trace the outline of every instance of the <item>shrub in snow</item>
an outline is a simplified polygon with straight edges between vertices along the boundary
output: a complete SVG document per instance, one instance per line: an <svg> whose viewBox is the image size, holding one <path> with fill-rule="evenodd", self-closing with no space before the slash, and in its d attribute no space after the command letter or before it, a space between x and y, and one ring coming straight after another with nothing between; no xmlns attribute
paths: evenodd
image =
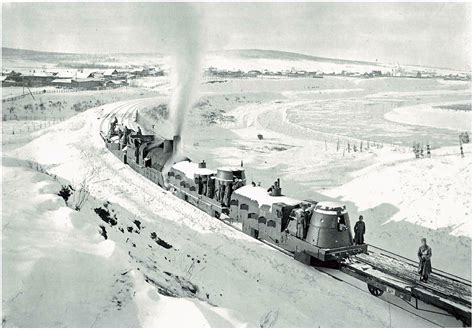
<svg viewBox="0 0 474 330"><path fill-rule="evenodd" d="M141 228L141 222L138 220L134 220L133 222L137 227L140 231Z"/></svg>
<svg viewBox="0 0 474 330"><path fill-rule="evenodd" d="M99 231L100 235L104 237L104 239L108 240L106 239L108 238L106 230L104 226L100 226L98 227L102 230Z"/></svg>
<svg viewBox="0 0 474 330"><path fill-rule="evenodd" d="M107 208L99 207L94 209L95 213L105 222L109 224L110 226L114 226L117 224L117 220L112 217L109 210Z"/></svg>
<svg viewBox="0 0 474 330"><path fill-rule="evenodd" d="M72 196L72 203L71 207L76 211L80 211L82 207L87 200L90 194L86 180L84 180L84 181L74 188L74 192Z"/></svg>
<svg viewBox="0 0 474 330"><path fill-rule="evenodd" d="M68 198L72 195L73 191L73 189L71 185L67 185L69 186L62 186L61 190L58 193L59 196L63 198L67 206Z"/></svg>
<svg viewBox="0 0 474 330"><path fill-rule="evenodd" d="M172 245L168 243L160 238L159 238L155 232L152 232L150 236L152 240L154 240L157 244L166 249L168 249L172 248Z"/></svg>

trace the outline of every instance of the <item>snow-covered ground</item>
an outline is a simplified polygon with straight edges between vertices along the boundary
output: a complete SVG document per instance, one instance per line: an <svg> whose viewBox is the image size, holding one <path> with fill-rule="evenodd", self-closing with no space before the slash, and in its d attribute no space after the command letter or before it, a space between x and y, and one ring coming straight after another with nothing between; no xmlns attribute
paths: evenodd
<svg viewBox="0 0 474 330"><path fill-rule="evenodd" d="M352 201L359 210L365 210L374 208L381 204L386 203L396 205L399 210L386 221L407 221L434 229L446 228L451 230L450 234L456 236L466 236L471 237L471 205L470 196L472 185L470 181L472 164L471 145L464 145L465 157L460 156L459 147L447 147L436 150L436 154L431 158L415 159L410 155L396 159L388 159L384 162L374 164L359 171L352 173L353 180L342 186L326 190L325 194L332 197L339 197L348 201Z"/></svg>
<svg viewBox="0 0 474 330"><path fill-rule="evenodd" d="M163 97L120 102L89 110L54 126L32 133L15 145L15 137L9 136L11 147L3 155L3 296L4 326L74 326L78 327L153 326L378 327L429 327L435 322L445 326L460 326L455 320L426 312L410 310L398 299L399 307L386 303L395 299L385 295L380 299L371 296L364 285L355 280L349 285L299 263L290 258L204 214L138 175L107 151L98 133L107 126L107 114L116 114L120 122L133 126L137 110L163 103ZM293 94L288 98L281 93L307 90L316 86L310 81L236 81L204 87L202 106L194 109L185 128L185 151L194 159L206 159L209 166L245 164L248 180L261 181L264 187L278 177L282 177L283 193L299 199L338 200L346 203L352 220L359 214L365 215L368 231L366 241L414 259L420 237L426 236L433 249L433 266L470 278L471 242L470 236L472 155L470 145L465 146L465 158L461 158L454 145L433 149L431 159L416 159L408 146L369 142L343 129L327 131L289 120L287 110L306 106L312 102L330 102L376 94L375 82L362 81L355 87L353 81L324 79L316 84L333 86L338 92ZM92 196L79 212L70 209L56 193L68 182L77 187L85 178ZM228 116L214 124L196 124L203 115L216 112ZM117 223L105 222L93 209L107 210ZM441 144L450 133L445 130L429 128ZM405 82L422 85L422 89L439 89L439 84L426 81ZM410 95L391 94L387 98L423 98L416 94ZM170 124L164 121L153 122L157 131ZM353 152L352 148L362 142L364 151ZM385 108L373 116L382 116L392 108ZM344 150L346 142L351 144L351 151ZM395 109L400 103L388 101ZM388 80L383 84L401 83Z"/></svg>
<svg viewBox="0 0 474 330"><path fill-rule="evenodd" d="M5 324L9 326L206 326L354 326L428 326L432 324L394 306L390 309L385 303L369 294L309 268L202 213L133 172L105 149L98 133L104 114L121 106L134 107L136 103L128 102L104 107L104 113L98 109L90 110L54 127L46 129L41 136L4 159L3 166L4 198L4 238L3 303ZM38 162L51 174L76 183L87 177L92 197L79 212L66 207L63 200L56 195L60 187L50 176L25 168L25 163L17 160L23 158ZM116 215L117 224L112 226L101 221L92 209L102 207ZM167 248L154 242L152 232L173 247ZM105 242L99 233L99 225L104 225L108 238ZM133 224L133 220L140 220L140 225ZM105 199L111 204L104 206Z"/></svg>
<svg viewBox="0 0 474 330"><path fill-rule="evenodd" d="M267 80L237 80L208 87L221 93L205 94L201 100L204 105L191 112L185 130L186 152L192 159L206 159L209 166L236 165L243 161L249 179L268 187L277 177L281 177L284 194L301 199L324 200L336 200L346 204L354 221L360 213L366 217L368 228L367 238L370 243L415 260L420 237L427 237L434 250L434 266L471 279L471 169L472 156L470 145L464 145L465 157L461 158L459 151L459 132L470 131L470 113L434 108L433 111L448 112L448 116L464 115L469 117L462 125L469 125L464 129L445 129L443 121L424 126L391 122L384 116L406 106L442 105L465 104L469 91L465 82L453 84L438 80L402 79L386 78L379 80L323 79L318 81L306 80L271 81ZM223 120L212 126L195 125L201 113L222 111L233 120ZM416 159L411 149L414 142L431 145L432 159ZM166 130L166 121L156 125L158 132ZM258 134L264 135L262 141L257 138ZM262 93L262 88L274 93ZM300 91L311 91L309 95Z"/></svg>
<svg viewBox="0 0 474 330"><path fill-rule="evenodd" d="M343 136L305 130L285 121L285 103L269 103L255 106L242 106L229 113L235 116L236 122L226 125L238 138L234 148L221 147L215 150L214 157L222 157L224 164L236 164L240 156L251 170L248 176L253 179L257 178L268 185L277 175L282 177L284 192L302 199L313 199L318 200L333 199L346 204L353 220L359 213L365 216L368 228L367 238L370 243L393 251L412 259L416 259L416 253L421 237L427 237L436 252L433 258L435 267L471 278L471 228L472 208L471 193L472 185L471 176L472 156L470 143L464 146L464 158L460 154L459 146L445 147L432 150L432 158L416 159L411 148L389 144L382 148L362 142L363 152L349 152L341 150L348 145ZM349 138L350 145L359 147L361 142ZM341 139L342 148L337 152L336 139ZM264 134L264 141L255 140L256 134Z"/></svg>

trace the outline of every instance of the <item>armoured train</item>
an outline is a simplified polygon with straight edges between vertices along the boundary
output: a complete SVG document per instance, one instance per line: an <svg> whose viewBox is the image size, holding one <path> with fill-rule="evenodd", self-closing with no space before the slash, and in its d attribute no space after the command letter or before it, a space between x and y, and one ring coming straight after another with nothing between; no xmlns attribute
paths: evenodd
<svg viewBox="0 0 474 330"><path fill-rule="evenodd" d="M218 168L214 170L207 167L205 161L197 163L185 157L177 158L176 150L180 138L176 136L171 140L154 135L145 135L125 127L119 128L116 119L110 125L109 131L100 133L108 150L137 172L197 208L235 228L278 249L293 255L295 259L306 264L321 264L327 266L335 265L343 272L366 283L371 294L379 297L384 291L408 301L414 298L418 309L418 300L431 304L451 314L462 321L464 325L471 326L471 282L439 270L432 274L432 284L420 283L412 278L414 273L416 279L417 263L379 248L382 253L375 253L373 245L368 252L368 245L353 245L350 220L345 206L330 202L317 202L309 200L299 200L283 195L279 178L268 190L252 183L248 184L243 166Z"/></svg>
<svg viewBox="0 0 474 330"><path fill-rule="evenodd" d="M249 235L294 254L295 259L303 263L339 261L348 256L367 252L367 245L353 245L350 220L345 206L331 202L317 202L309 200L299 200L283 195L279 179L268 189L247 182L243 166L229 167L222 167L215 170L207 168L205 161L197 163L185 157L178 159L173 158L180 139L177 135L171 140L154 135L145 135L125 127L119 128L116 121L110 124L109 132L101 134L108 150L133 169L161 187L168 189L175 195L210 215L227 223Z"/></svg>

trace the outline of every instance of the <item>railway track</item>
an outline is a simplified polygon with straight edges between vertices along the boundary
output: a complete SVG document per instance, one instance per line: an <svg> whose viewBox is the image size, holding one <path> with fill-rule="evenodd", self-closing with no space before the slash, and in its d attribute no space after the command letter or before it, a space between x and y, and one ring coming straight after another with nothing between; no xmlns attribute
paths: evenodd
<svg viewBox="0 0 474 330"><path fill-rule="evenodd" d="M413 306L409 301L397 299L397 303L384 298L380 295L374 298L379 299L388 305L398 308L415 316L437 327L446 327L446 326L434 320L427 315L425 316L416 313L416 311L428 314L432 313L451 318L456 318L453 315L441 312L441 310L431 310L423 309L418 307L418 302ZM353 283L343 276L345 274L336 269L332 269L320 266L312 266L312 268L336 280L344 283L368 295L369 291ZM286 255L291 258L294 258L294 254L279 247L269 242L262 239L257 239L262 243ZM231 222L221 219L221 222L237 231L244 232L237 226ZM453 278L465 281L470 282L455 275L440 270L434 269L435 270L434 274L439 273L446 274ZM384 251L383 249L370 245L369 246L373 249L378 249ZM401 256L399 257L409 260L411 264L415 262Z"/></svg>

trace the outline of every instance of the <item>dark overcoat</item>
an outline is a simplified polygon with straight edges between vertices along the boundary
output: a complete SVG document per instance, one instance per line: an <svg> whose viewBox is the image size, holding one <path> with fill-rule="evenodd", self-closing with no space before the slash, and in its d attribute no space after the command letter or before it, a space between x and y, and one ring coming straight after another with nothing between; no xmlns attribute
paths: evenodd
<svg viewBox="0 0 474 330"><path fill-rule="evenodd" d="M360 220L358 220L355 225L354 228L354 235L355 235L354 239L356 244L364 244L365 225L364 221Z"/></svg>
<svg viewBox="0 0 474 330"><path fill-rule="evenodd" d="M421 277L426 277L430 274L432 270L431 265L431 259L432 253L431 249L428 245L424 246L422 245L419 249L418 253L419 261L419 267L418 271Z"/></svg>

